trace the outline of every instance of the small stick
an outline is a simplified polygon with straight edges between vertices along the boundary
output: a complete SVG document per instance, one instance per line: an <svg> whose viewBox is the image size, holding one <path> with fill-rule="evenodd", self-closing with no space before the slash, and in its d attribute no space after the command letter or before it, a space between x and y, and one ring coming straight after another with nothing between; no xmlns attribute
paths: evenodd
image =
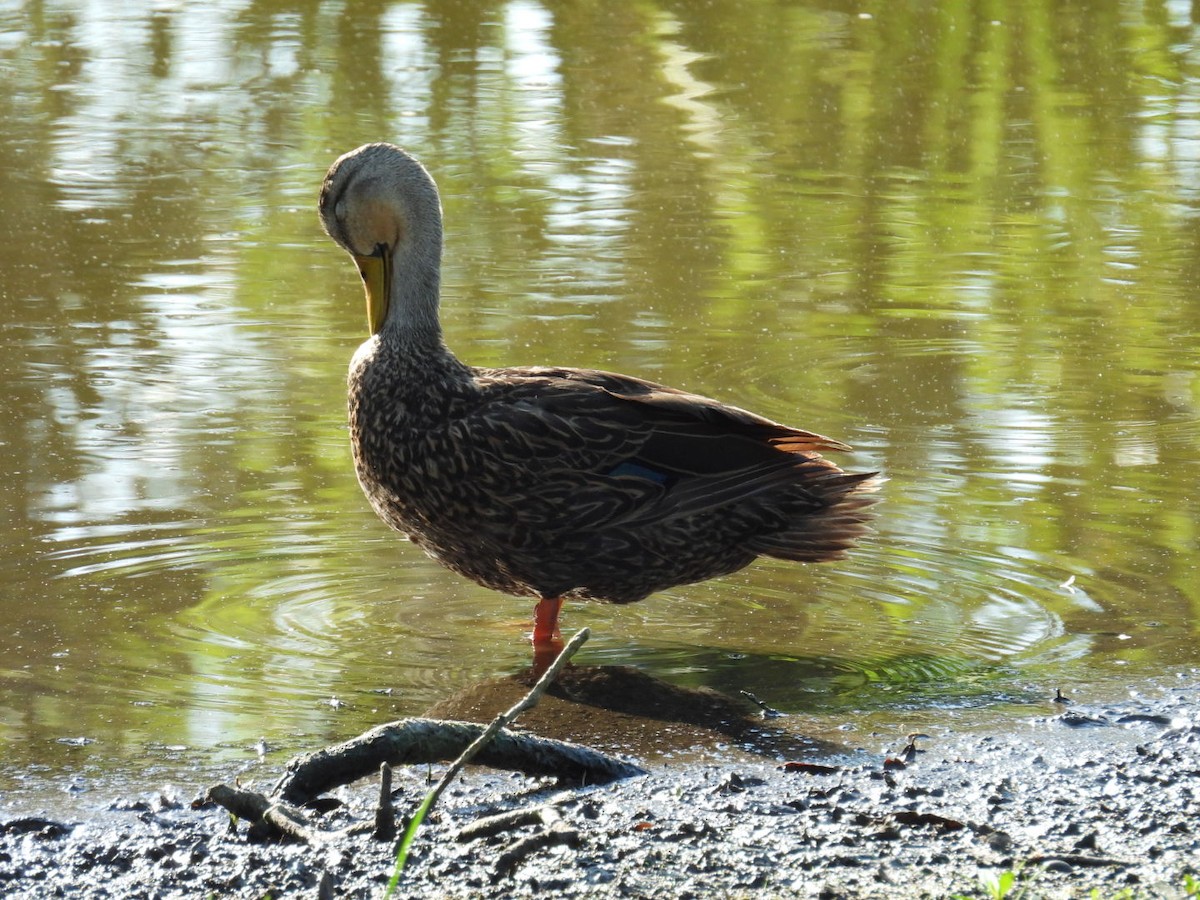
<svg viewBox="0 0 1200 900"><path fill-rule="evenodd" d="M511 876L522 862L532 854L544 848L564 844L577 847L581 841L578 831L566 827L559 822L555 822L546 830L524 837L499 857L495 865L493 882Z"/></svg>
<svg viewBox="0 0 1200 900"><path fill-rule="evenodd" d="M282 834L313 846L319 846L327 841L327 837L319 831L313 829L301 812L285 804L273 801L256 792L217 785L209 789L208 798L237 816L253 822L260 822Z"/></svg>
<svg viewBox="0 0 1200 900"><path fill-rule="evenodd" d="M751 692L746 690L740 690L739 693L744 696L751 702L757 706L762 710L764 718L777 718L785 716L778 710L771 707Z"/></svg>
<svg viewBox="0 0 1200 900"><path fill-rule="evenodd" d="M513 721L523 712L535 706L575 652L586 642L590 635L589 629L585 627L576 633L523 699L507 711L498 716L461 754L419 805L399 842L394 870L385 892L385 897L389 897L396 887L407 860L408 852L421 823L453 779L494 736Z"/></svg>
<svg viewBox="0 0 1200 900"><path fill-rule="evenodd" d="M391 798L392 782L392 767L385 761L380 767L380 793L375 818L374 837L379 840L389 841L395 838L396 832L395 816Z"/></svg>
<svg viewBox="0 0 1200 900"><path fill-rule="evenodd" d="M495 835L522 826L540 823L546 824L544 813L546 806L524 808L500 813L479 819L461 829L455 837L455 841L466 842Z"/></svg>
<svg viewBox="0 0 1200 900"><path fill-rule="evenodd" d="M493 737L498 732L509 725L522 713L536 706L542 696L554 682L568 661L589 638L591 632L585 627L575 634L552 664L542 675L530 691L519 702L496 718L462 753L454 762L431 791L427 811L433 808L440 796L458 774Z"/></svg>

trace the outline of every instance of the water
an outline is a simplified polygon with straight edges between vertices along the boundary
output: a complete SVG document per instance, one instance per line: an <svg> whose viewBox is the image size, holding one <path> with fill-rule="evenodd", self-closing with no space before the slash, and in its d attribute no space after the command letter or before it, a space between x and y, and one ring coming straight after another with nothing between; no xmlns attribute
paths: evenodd
<svg viewBox="0 0 1200 900"><path fill-rule="evenodd" d="M633 664L672 682L751 691L818 731L867 720L887 729L926 716L1018 716L1062 687L1101 693L1200 665L1197 539L1200 430L1200 153L1197 33L1180 4L945 8L514 3L178 4L142 7L68 2L0 5L0 373L7 388L1 427L0 735L10 765L0 784L11 796L35 784L73 790L249 757L259 737L286 753L421 710L462 686L526 666L530 603L491 593L441 570L375 520L353 479L344 424L344 368L366 325L352 265L319 231L314 199L326 166L365 140L394 139L423 158L441 185L447 222L444 318L449 344L476 365L550 363L611 368L698 391L853 443L846 467L888 474L877 533L843 564L805 567L766 561L727 579L671 590L632 607L567 606L565 628L593 627L584 663Z"/></svg>

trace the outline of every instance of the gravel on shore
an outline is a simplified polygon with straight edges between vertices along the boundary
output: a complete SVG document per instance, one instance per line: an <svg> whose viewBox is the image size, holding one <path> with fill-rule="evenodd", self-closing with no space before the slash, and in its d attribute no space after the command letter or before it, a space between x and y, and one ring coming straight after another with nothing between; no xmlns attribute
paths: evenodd
<svg viewBox="0 0 1200 900"><path fill-rule="evenodd" d="M944 735L915 741L915 747L782 764L778 761L665 759L649 764L649 774L606 786L563 790L552 781L474 769L450 789L420 832L396 897L850 897L873 898L991 896L984 883L1015 872L1013 891L1044 897L1197 897L1200 877L1200 730L1194 684L1182 681L1146 697L1025 720L1002 733ZM194 808L183 789L113 803L80 819L57 812L0 821L0 895L13 898L380 897L392 870L393 845L362 835L332 839L320 847L249 840L244 823L234 831L226 812L209 804ZM376 786L363 784L338 792L339 805L313 819L329 831L372 818ZM493 813L548 806L553 813L467 840L456 839L460 830ZM398 812L410 811L427 788L425 766L397 771Z"/></svg>

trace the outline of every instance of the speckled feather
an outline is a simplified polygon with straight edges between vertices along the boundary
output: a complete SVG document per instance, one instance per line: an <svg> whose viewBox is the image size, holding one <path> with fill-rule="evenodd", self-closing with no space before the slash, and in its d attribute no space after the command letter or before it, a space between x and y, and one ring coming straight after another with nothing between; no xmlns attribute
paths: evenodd
<svg viewBox="0 0 1200 900"><path fill-rule="evenodd" d="M395 274L408 276L407 289L399 284L385 325L356 352L349 374L350 430L358 480L379 516L448 568L489 587L512 594L633 602L659 590L736 571L763 554L805 562L839 558L865 531L877 481L873 474L847 474L819 454L848 448L836 441L786 426L710 399L612 372L546 367L479 369L461 363L442 342L436 314L441 232L433 183L415 161L391 145L371 145L339 159L327 177L320 207L327 231L354 254L373 248L372 239L357 239L354 212L344 201L367 176L374 191L433 191L433 201L400 197ZM437 209L435 260L413 211Z"/></svg>

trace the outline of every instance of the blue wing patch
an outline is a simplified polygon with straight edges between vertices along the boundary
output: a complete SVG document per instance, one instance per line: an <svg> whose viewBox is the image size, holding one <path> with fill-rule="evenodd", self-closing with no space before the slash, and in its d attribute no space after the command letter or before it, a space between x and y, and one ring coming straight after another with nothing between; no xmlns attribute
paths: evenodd
<svg viewBox="0 0 1200 900"><path fill-rule="evenodd" d="M657 484L664 484L670 479L668 475L632 461L627 460L619 464L607 474L611 477L619 477L624 476L635 477L650 481Z"/></svg>

